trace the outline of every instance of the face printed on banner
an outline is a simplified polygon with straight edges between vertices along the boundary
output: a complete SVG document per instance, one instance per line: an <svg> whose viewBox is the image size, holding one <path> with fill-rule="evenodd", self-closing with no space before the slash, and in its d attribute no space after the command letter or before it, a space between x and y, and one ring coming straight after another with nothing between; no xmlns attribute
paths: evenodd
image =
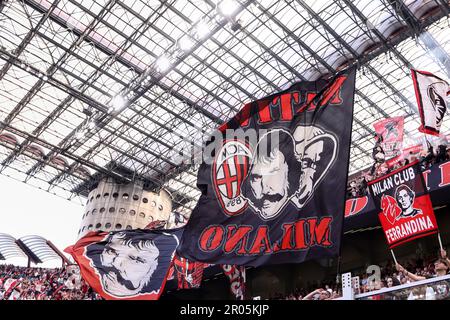
<svg viewBox="0 0 450 320"><path fill-rule="evenodd" d="M265 135L260 139L253 155L248 174L242 185L242 195L247 200L252 208L265 220L272 219L278 216L290 199L298 208L302 208L313 195L315 187L319 184L333 162L337 145L335 138L331 135L318 128L309 128L298 126L292 135L284 130L274 130ZM324 156L325 147L331 152Z"/></svg>
<svg viewBox="0 0 450 320"><path fill-rule="evenodd" d="M396 193L396 197L398 204L402 211L401 216L400 214L398 218L412 217L423 212L419 209L413 208L414 201L415 195L413 191L407 186L406 185L402 185L397 188Z"/></svg>
<svg viewBox="0 0 450 320"><path fill-rule="evenodd" d="M288 175L288 166L285 160L285 157L281 151L276 148L269 156L267 159L263 159L253 167L250 176L250 183L254 196L254 204L260 209L262 214L267 218L270 218L280 207L286 200L288 193L288 183L287 179Z"/></svg>
<svg viewBox="0 0 450 320"><path fill-rule="evenodd" d="M302 208L309 200L313 195L315 189L322 180L333 163L336 155L336 151L338 146L336 138L318 127L314 127L310 129L300 126L296 128L293 135L296 145L295 153L297 158L301 163L301 172L299 189L293 198L293 202L298 208Z"/></svg>
<svg viewBox="0 0 450 320"><path fill-rule="evenodd" d="M404 211L405 210L410 207L411 207L413 198L410 196L406 190L401 190L398 194L398 198L400 205Z"/></svg>
<svg viewBox="0 0 450 320"><path fill-rule="evenodd" d="M276 217L286 203L288 198L298 189L300 173L298 170L294 170L292 162L288 163L287 159L293 156L294 148L293 138L286 131L276 130L266 135L260 140L256 149L256 153L247 178L247 188L244 192L244 196L248 198L252 206L258 211L262 218L269 219ZM298 168L302 166L299 162Z"/></svg>
<svg viewBox="0 0 450 320"><path fill-rule="evenodd" d="M151 240L141 241L136 241L131 239L127 239L125 233L115 233L109 240L100 257L101 268L106 271L101 277L102 286L106 292L119 296L129 296L140 292L145 285L150 281L152 276L158 265L158 261L159 251L156 245Z"/></svg>
<svg viewBox="0 0 450 320"><path fill-rule="evenodd" d="M306 200L312 193L314 188L315 182L315 177L317 169L317 165L321 159L321 154L324 148L324 141L317 141L311 148L305 149L304 153L302 157L301 166L302 170L301 179L301 184L299 192L297 193L299 201L302 202Z"/></svg>
<svg viewBox="0 0 450 320"><path fill-rule="evenodd" d="M443 118L445 114L446 108L446 104L445 100L438 92L437 88L440 88L441 86L445 87L447 85L446 84L442 82L437 82L428 86L428 88L427 92L432 106L436 113L436 127L439 128L441 124ZM440 90L441 91L445 92L445 88Z"/></svg>

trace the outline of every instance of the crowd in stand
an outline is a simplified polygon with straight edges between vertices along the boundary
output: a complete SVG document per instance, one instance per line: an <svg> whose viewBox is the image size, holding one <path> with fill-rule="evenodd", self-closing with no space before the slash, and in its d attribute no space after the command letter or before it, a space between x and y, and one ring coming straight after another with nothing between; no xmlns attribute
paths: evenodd
<svg viewBox="0 0 450 320"><path fill-rule="evenodd" d="M368 194L367 185L369 181L376 179L414 161L418 160L423 171L430 167L431 165L444 162L450 160L450 147L444 144L437 145L436 151L430 144L427 150L423 150L419 153L411 153L402 160L390 167L385 161L384 152L379 144L376 144L372 155L374 159L374 165L366 172L362 172L360 176L357 178L350 180L347 189L347 198L352 198L364 196Z"/></svg>
<svg viewBox="0 0 450 320"><path fill-rule="evenodd" d="M0 300L101 300L101 297L92 290L81 277L75 275L65 268L54 269L38 268L28 268L9 265L0 265ZM395 264L391 261L380 267L380 273L381 277L378 281L364 270L352 272L352 276L359 278L359 288L355 289L355 293L364 293L385 288L393 287L403 284L434 277L449 274L450 268L450 262L445 251L441 249L441 258L436 260L431 257L406 261L404 265ZM279 293L272 295L269 299L288 300L332 300L342 296L341 284L332 279L321 283L318 289L312 289L318 284L308 283L304 288L298 289L286 296ZM450 288L446 287L441 294L448 296Z"/></svg>
<svg viewBox="0 0 450 320"><path fill-rule="evenodd" d="M29 268L10 265L0 265L0 300L97 300L101 299L99 295L92 291L92 289L85 283L81 277L72 274L70 270L63 268L52 269L31 267Z"/></svg>
<svg viewBox="0 0 450 320"><path fill-rule="evenodd" d="M354 288L355 293L365 293L373 291L397 286L417 281L445 275L450 273L450 262L445 251L441 250L441 257L437 259L433 256L429 256L424 259L418 259L405 261L404 266L400 264L395 265L391 260L383 265L385 266L380 266L380 279L378 280L367 273L367 270L353 271L351 277L358 277L359 281L359 288ZM313 290L309 284L303 289L297 289L289 295L276 294L270 299L287 300L331 300L342 296L341 285L335 281L329 280L321 283L320 288ZM450 296L450 287L446 286L444 288L440 286L441 292L437 293L446 297Z"/></svg>

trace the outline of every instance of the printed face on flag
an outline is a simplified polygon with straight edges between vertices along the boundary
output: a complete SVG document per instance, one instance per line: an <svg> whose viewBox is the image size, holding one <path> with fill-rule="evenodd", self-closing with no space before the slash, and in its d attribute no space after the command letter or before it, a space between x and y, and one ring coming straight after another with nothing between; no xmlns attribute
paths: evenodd
<svg viewBox="0 0 450 320"><path fill-rule="evenodd" d="M338 253L345 202L345 196L353 105L354 83L354 69L343 72L331 80L320 80L316 82L298 82L288 89L245 105L239 113L218 129L206 146L214 146L214 152L209 153L200 167L197 182L202 194L190 218L178 251L179 255L191 260L217 264L258 265L270 263L297 262ZM330 200L331 193L338 199Z"/></svg>
<svg viewBox="0 0 450 320"><path fill-rule="evenodd" d="M381 209L379 216L380 221L386 236L390 248L394 247L412 240L421 237L437 232L437 225L430 199L423 182L423 178L416 162L369 183L369 189L377 206Z"/></svg>
<svg viewBox="0 0 450 320"><path fill-rule="evenodd" d="M103 297L107 299L157 299L162 291L166 277L175 249L178 244L179 234L157 230L127 230L118 232L104 233L91 233L79 240L70 252L79 265L84 279Z"/></svg>
<svg viewBox="0 0 450 320"><path fill-rule="evenodd" d="M415 70L411 69L411 72L421 119L422 124L419 129L419 131L429 134L439 136L440 129L447 107L447 103L446 98L449 87L448 83L442 79L428 72Z"/></svg>
<svg viewBox="0 0 450 320"><path fill-rule="evenodd" d="M299 208L303 207L311 197L315 188L327 173L336 156L337 140L333 135L317 127L308 128L303 126L297 126L292 136L288 131L280 129L270 131L260 139L252 158L248 175L244 180L242 187L243 198L248 201L252 209L263 219L267 220L277 217L287 203L291 201ZM325 146L330 153L324 154Z"/></svg>
<svg viewBox="0 0 450 320"><path fill-rule="evenodd" d="M143 287L149 283L158 265L159 250L152 240L145 240L134 242L126 237L126 233L118 233L110 236L100 256L100 261L96 261L94 254L90 257L94 263L99 264L104 271L101 278L102 285L106 292L120 296L131 296L141 291ZM87 254L88 258L90 251L88 247Z"/></svg>
<svg viewBox="0 0 450 320"><path fill-rule="evenodd" d="M409 217L414 216L417 214L421 214L422 210L413 207L415 197L415 193L406 185L402 185L397 188L396 193L396 197L397 201L401 207L402 213L401 217Z"/></svg>

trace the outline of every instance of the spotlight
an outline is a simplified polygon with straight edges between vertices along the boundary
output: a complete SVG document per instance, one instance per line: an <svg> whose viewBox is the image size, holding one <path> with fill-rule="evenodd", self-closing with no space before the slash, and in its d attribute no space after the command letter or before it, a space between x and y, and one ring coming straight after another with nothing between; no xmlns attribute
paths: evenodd
<svg viewBox="0 0 450 320"><path fill-rule="evenodd" d="M235 13L238 8L238 4L236 1L232 0L223 0L218 6L219 11L222 15L226 16L230 16L234 13Z"/></svg>
<svg viewBox="0 0 450 320"><path fill-rule="evenodd" d="M206 37L209 33L210 32L208 24L204 21L200 21L195 28L195 32L198 38L198 39L202 39Z"/></svg>
<svg viewBox="0 0 450 320"><path fill-rule="evenodd" d="M114 97L111 102L111 107L112 105L113 110L118 110L122 108L126 105L127 100L122 96L120 95L118 95Z"/></svg>
<svg viewBox="0 0 450 320"><path fill-rule="evenodd" d="M162 56L157 59L156 64L158 71L163 72L167 71L170 68L171 64L169 58L165 56Z"/></svg>
<svg viewBox="0 0 450 320"><path fill-rule="evenodd" d="M192 39L188 36L184 36L178 40L178 46L180 50L185 51L185 52L190 50L194 45L194 43Z"/></svg>

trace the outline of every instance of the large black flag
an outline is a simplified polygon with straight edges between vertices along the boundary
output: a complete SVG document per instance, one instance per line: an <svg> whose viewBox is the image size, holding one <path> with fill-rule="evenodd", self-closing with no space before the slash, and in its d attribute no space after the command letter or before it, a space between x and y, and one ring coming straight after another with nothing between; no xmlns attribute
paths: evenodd
<svg viewBox="0 0 450 320"><path fill-rule="evenodd" d="M202 194L190 218L177 251L179 255L191 260L211 263L255 266L278 263L297 263L306 260L339 254L343 220L353 111L355 68L339 74L330 81L322 80L314 82L299 82L284 91L245 105L237 115L219 128L205 149L203 162L199 169L197 184Z"/></svg>

